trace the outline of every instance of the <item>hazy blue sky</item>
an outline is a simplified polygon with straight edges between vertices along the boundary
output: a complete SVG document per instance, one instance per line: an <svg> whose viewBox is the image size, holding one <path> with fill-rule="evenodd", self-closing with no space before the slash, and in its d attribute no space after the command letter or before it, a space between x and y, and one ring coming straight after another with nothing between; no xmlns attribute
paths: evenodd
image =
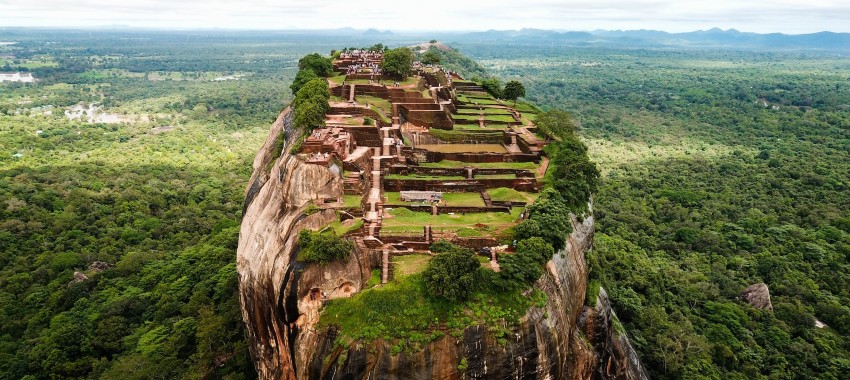
<svg viewBox="0 0 850 380"><path fill-rule="evenodd" d="M246 0L240 1L204 0L0 0L0 26L97 26L119 24L133 26L183 28L308 29L349 27L401 30L470 30L530 28L580 30L607 29L654 29L675 32L721 27L756 32L806 33L826 30L850 32L850 0L777 0L765 1L731 0L674 1L660 0L512 0L436 0L414 1L392 0Z"/></svg>

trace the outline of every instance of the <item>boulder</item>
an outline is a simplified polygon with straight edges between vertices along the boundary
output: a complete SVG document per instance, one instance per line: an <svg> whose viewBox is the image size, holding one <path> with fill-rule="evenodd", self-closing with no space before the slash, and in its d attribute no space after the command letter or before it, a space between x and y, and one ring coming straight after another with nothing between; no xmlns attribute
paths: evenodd
<svg viewBox="0 0 850 380"><path fill-rule="evenodd" d="M772 310L772 306L768 286L764 283L758 283L748 286L742 293L740 298L754 307L763 310Z"/></svg>
<svg viewBox="0 0 850 380"><path fill-rule="evenodd" d="M90 264L88 269L91 271L97 272L101 272L114 266L115 265L106 262L98 261L94 261L94 262Z"/></svg>
<svg viewBox="0 0 850 380"><path fill-rule="evenodd" d="M74 279L72 280L68 283L68 287L70 287L78 283L84 282L88 280L88 277L83 273L75 270L74 275Z"/></svg>

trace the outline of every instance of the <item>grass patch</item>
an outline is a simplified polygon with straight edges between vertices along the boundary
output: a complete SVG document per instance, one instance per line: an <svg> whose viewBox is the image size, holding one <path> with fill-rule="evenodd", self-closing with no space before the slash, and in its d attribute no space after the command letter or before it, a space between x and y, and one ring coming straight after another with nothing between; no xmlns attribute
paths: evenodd
<svg viewBox="0 0 850 380"><path fill-rule="evenodd" d="M489 174L487 175L477 175L476 174L475 179L515 179L517 175L513 174Z"/></svg>
<svg viewBox="0 0 850 380"><path fill-rule="evenodd" d="M379 269L375 269L371 271L370 279L367 282L365 289L373 288L374 286L379 285L380 285L381 281L381 270Z"/></svg>
<svg viewBox="0 0 850 380"><path fill-rule="evenodd" d="M473 213L463 214L448 214L432 215L427 212L417 212L406 209L394 209L389 212L392 217L383 219L382 229L386 227L414 227L421 232L422 226L430 225L434 228L456 231L460 228L469 227L477 224L481 224L489 226L495 229L513 226L518 220L519 215L523 209L515 206L510 213L498 212Z"/></svg>
<svg viewBox="0 0 850 380"><path fill-rule="evenodd" d="M466 178L462 176L439 176L416 174L403 175L399 174L389 174L384 176L385 179L404 180L462 180Z"/></svg>
<svg viewBox="0 0 850 380"><path fill-rule="evenodd" d="M363 219L358 219L351 224L347 226L342 223L343 222L337 221L333 222L329 224L326 228L332 229L337 236L342 236L348 232L357 230L363 227L364 223Z"/></svg>
<svg viewBox="0 0 850 380"><path fill-rule="evenodd" d="M476 193L443 193L443 201L449 206L483 207L485 206L484 202L479 193L475 192Z"/></svg>
<svg viewBox="0 0 850 380"><path fill-rule="evenodd" d="M522 201L532 203L539 197L539 193L531 193L519 191L511 188L498 188L494 189L491 189L487 191L492 201Z"/></svg>
<svg viewBox="0 0 850 380"><path fill-rule="evenodd" d="M517 121L513 116L509 115L486 115L484 118L485 122L492 122L490 121L497 122L514 123Z"/></svg>
<svg viewBox="0 0 850 380"><path fill-rule="evenodd" d="M481 163L467 163L459 161L445 160L437 162L420 163L420 165L418 166L436 168L458 168L471 167L485 169L491 169L502 168L515 169L536 170L539 165L532 162L503 162Z"/></svg>
<svg viewBox="0 0 850 380"><path fill-rule="evenodd" d="M355 101L359 103L367 103L371 106L372 105L376 106L387 114L391 112L392 106L391 102L385 99L379 97L362 95L355 97Z"/></svg>
<svg viewBox="0 0 850 380"><path fill-rule="evenodd" d="M381 230L381 234L386 235L414 235L418 234L420 236L424 234L423 226L390 226L382 225Z"/></svg>
<svg viewBox="0 0 850 380"><path fill-rule="evenodd" d="M359 208L361 205L361 201L363 197L362 195L344 195L343 198L343 204L345 208Z"/></svg>
<svg viewBox="0 0 850 380"><path fill-rule="evenodd" d="M423 271L432 257L431 255L406 255L402 256L395 256L392 260L394 271L396 278L407 276L419 273Z"/></svg>
<svg viewBox="0 0 850 380"><path fill-rule="evenodd" d="M437 329L446 327L452 336L460 337L466 328L484 324L502 345L506 343L510 330L534 303L538 297L523 297L523 289L505 292L483 283L468 302L455 303L439 298L430 298L425 294L421 274L400 275L393 281L382 286L364 290L350 298L330 300L323 310L317 327L321 329L333 326L338 326L341 338L350 341L384 339L394 344L392 352L396 354L406 350L418 351L426 344L445 335Z"/></svg>
<svg viewBox="0 0 850 380"><path fill-rule="evenodd" d="M470 121L478 121L482 117L478 115L456 114L452 114L451 118L455 120Z"/></svg>

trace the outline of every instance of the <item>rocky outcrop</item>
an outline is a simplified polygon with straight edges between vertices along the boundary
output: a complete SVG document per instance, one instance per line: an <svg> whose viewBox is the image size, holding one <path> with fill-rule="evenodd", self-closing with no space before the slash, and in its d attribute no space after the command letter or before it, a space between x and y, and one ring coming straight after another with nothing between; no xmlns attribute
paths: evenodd
<svg viewBox="0 0 850 380"><path fill-rule="evenodd" d="M772 310L772 305L768 286L764 283L757 283L749 286L742 292L741 299L756 308L766 310Z"/></svg>
<svg viewBox="0 0 850 380"><path fill-rule="evenodd" d="M67 284L68 288L76 284L84 282L89 280L88 275L87 277L84 273L77 271L75 271L73 275L73 279Z"/></svg>
<svg viewBox="0 0 850 380"><path fill-rule="evenodd" d="M343 347L336 344L336 329L314 329L322 299L349 296L361 290L378 261L377 253L364 248L355 250L348 261L321 266L297 264L296 236L301 229L319 227L335 219L333 212L317 212L305 217L304 212L311 199L336 197L342 194L341 180L325 167L307 164L287 154L275 158L275 145L285 123L283 114L274 125L269 137L254 162L254 172L248 189L240 234L237 261L243 314L257 371L261 379L581 379L642 379L646 377L627 339L613 327L615 318L603 290L594 308L586 307L587 267L584 257L592 245L594 224L592 215L580 221L573 217L573 231L567 238L566 248L553 256L535 287L546 293L548 300L544 307L533 306L511 331L509 340L500 342L483 326L467 328L459 339L447 335L424 346L421 351L392 354L391 345L381 340Z"/></svg>

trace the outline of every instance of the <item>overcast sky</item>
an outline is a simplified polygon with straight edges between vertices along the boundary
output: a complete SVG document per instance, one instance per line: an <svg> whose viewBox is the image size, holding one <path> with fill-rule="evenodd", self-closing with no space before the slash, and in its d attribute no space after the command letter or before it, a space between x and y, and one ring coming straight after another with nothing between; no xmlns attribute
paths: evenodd
<svg viewBox="0 0 850 380"><path fill-rule="evenodd" d="M426 0L422 1L384 0L134 0L0 0L0 26L85 26L124 25L142 27L178 28L293 29L316 29L350 27L401 30L473 30L530 28L576 30L611 29L653 29L674 32L690 31L715 27L753 32L807 33L821 31L850 32L850 0L781 0L763 1L741 0L582 0Z"/></svg>

